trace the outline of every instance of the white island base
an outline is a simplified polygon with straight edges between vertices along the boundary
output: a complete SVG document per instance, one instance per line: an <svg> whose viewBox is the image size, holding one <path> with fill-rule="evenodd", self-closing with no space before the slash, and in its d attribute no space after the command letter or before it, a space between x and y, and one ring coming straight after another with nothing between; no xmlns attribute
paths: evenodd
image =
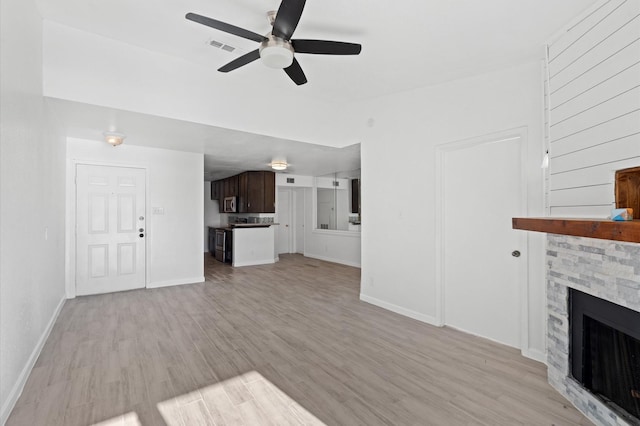
<svg viewBox="0 0 640 426"><path fill-rule="evenodd" d="M232 266L236 267L245 266L267 264L275 263L274 228L273 225L268 227L237 227L233 229L233 245Z"/></svg>

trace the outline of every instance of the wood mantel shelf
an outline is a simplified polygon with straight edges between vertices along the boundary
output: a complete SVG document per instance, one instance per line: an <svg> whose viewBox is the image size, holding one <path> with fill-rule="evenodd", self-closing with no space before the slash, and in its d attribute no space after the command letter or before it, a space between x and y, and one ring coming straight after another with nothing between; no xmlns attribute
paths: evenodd
<svg viewBox="0 0 640 426"><path fill-rule="evenodd" d="M557 234L620 241L636 243L640 243L640 220L629 221L625 222L613 221L608 219L554 218L512 218L512 229L516 229Z"/></svg>

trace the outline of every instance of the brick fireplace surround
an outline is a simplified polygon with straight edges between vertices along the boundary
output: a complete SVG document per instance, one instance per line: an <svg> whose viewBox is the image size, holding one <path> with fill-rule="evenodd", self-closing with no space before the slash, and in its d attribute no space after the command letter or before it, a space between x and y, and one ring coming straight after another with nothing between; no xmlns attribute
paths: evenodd
<svg viewBox="0 0 640 426"><path fill-rule="evenodd" d="M586 416L598 425L617 426L630 424L610 409L570 376L569 345L569 324L568 289L571 288L631 309L640 313L640 221L622 223L618 222L543 218L539 219L528 219L513 218L513 228L543 232L548 232L546 252L547 274L547 357L549 383Z"/></svg>

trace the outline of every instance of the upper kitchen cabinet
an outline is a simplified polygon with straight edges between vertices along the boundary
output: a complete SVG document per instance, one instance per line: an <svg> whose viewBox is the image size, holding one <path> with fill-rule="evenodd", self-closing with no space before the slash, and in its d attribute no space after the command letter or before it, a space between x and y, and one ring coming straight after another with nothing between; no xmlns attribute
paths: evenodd
<svg viewBox="0 0 640 426"><path fill-rule="evenodd" d="M224 183L223 198L237 196L238 194L238 182L239 180L237 175L235 176L229 177L223 180Z"/></svg>
<svg viewBox="0 0 640 426"><path fill-rule="evenodd" d="M351 179L351 210L350 208L351 213L360 213L360 179Z"/></svg>
<svg viewBox="0 0 640 426"><path fill-rule="evenodd" d="M239 213L275 213L275 173L268 171L250 171L238 175L238 192L237 205Z"/></svg>
<svg viewBox="0 0 640 426"><path fill-rule="evenodd" d="M216 181L212 181L211 184L211 200L218 200L218 201L222 198L223 182L222 180L218 180Z"/></svg>

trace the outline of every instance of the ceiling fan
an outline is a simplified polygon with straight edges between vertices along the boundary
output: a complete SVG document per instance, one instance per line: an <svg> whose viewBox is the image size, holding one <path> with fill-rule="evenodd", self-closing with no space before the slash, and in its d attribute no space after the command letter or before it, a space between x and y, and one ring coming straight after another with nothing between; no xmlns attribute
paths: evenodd
<svg viewBox="0 0 640 426"><path fill-rule="evenodd" d="M185 14L186 19L241 37L261 43L259 48L239 57L218 69L218 71L226 73L259 59L268 67L283 69L292 80L298 85L306 84L307 79L299 63L294 57L294 53L337 55L358 55L361 51L361 44L334 41L301 39L291 39L301 17L305 4L305 0L282 0L277 12L269 12L268 16L272 26L272 31L264 36L242 28L200 15L192 13Z"/></svg>

